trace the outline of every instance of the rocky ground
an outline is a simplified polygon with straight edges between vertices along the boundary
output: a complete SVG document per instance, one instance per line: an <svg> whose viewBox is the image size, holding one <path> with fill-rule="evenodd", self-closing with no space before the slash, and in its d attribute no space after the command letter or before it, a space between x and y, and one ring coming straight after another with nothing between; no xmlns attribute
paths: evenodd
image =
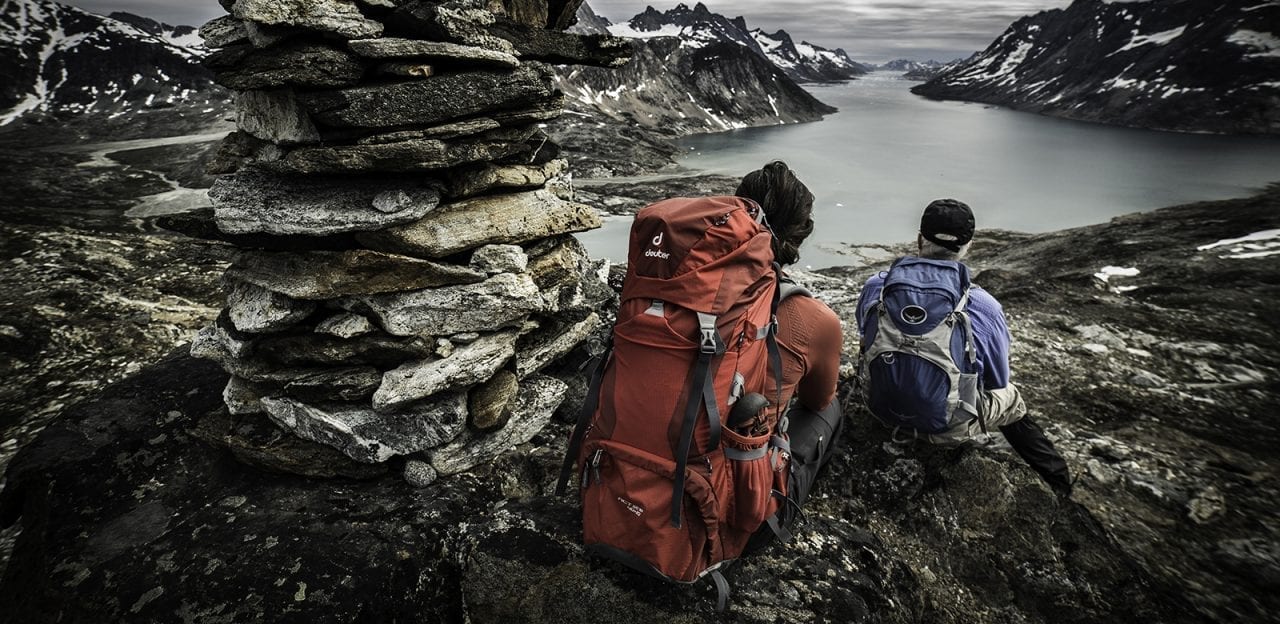
<svg viewBox="0 0 1280 624"><path fill-rule="evenodd" d="M1277 369L1280 365L1280 328L1269 310L1280 286L1280 261L1266 240L1201 247L1280 227L1280 187L1252 199L1196 204L1115 219L1107 224L1042 235L981 231L973 258L976 280L1003 301L1015 340L1015 380L1078 477L1073 500L1059 500L997 440L959 452L897 445L852 402L843 446L816 490L793 543L744 560L729 573L735 590L728 621L974 622L1267 621L1280 605L1280 530L1275 521ZM59 418L12 462L0 501L0 520L18 540L0 586L1 621L334 620L695 622L715 619L709 586L670 587L581 556L575 504L548 496L569 426L559 421L496 462L418 490L396 475L307 479L272 474L243 449L285 443L267 433L232 455L225 444L262 424L228 419L219 402L225 374L179 350ZM859 249L858 266L803 277L848 320L862 279L896 250L888 247ZM296 455L342 474L340 459L320 448L296 448ZM37 249L55 248L54 239L19 230L13 236L43 241ZM112 266L116 262L86 258L84 266ZM849 324L846 353L854 352Z"/></svg>

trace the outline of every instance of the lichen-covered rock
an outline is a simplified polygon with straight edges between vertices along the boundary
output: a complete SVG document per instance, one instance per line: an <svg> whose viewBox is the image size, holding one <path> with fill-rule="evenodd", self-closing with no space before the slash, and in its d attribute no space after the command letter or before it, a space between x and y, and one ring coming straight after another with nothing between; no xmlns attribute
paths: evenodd
<svg viewBox="0 0 1280 624"><path fill-rule="evenodd" d="M466 428L466 393L452 393L429 402L402 409L390 415L377 412L363 403L356 404L338 403L311 405L285 398L263 398L262 403L273 421L303 438L334 447L356 461L379 464L394 456L421 452L451 440Z"/></svg>
<svg viewBox="0 0 1280 624"><path fill-rule="evenodd" d="M542 305L537 287L527 274L502 273L476 284L440 287L411 292L350 298L337 302L347 310L370 313L388 333L399 336L430 334L445 336L456 333L475 331L488 331L517 324L531 313L541 311Z"/></svg>
<svg viewBox="0 0 1280 624"><path fill-rule="evenodd" d="M217 51L205 58L204 64L215 72L215 81L228 88L240 90L291 87L308 89L348 87L357 84L366 70L359 59L347 51L315 43L287 43L263 49L244 45Z"/></svg>
<svg viewBox="0 0 1280 624"><path fill-rule="evenodd" d="M367 365L382 368L390 368L410 360L418 360L431 356L436 350L436 342L429 337L416 336L398 337L376 332L351 338L340 338L320 333L311 332L263 336L254 340L254 353L267 362L287 367Z"/></svg>
<svg viewBox="0 0 1280 624"><path fill-rule="evenodd" d="M568 162L559 158L542 165L497 165L489 163L452 170L447 174L447 195L452 198L462 198L480 194L495 189L531 189L540 188L551 179L561 175L567 170Z"/></svg>
<svg viewBox="0 0 1280 624"><path fill-rule="evenodd" d="M468 398L469 425L479 431L485 432L503 428L510 417L510 412L505 410L516 395L519 385L516 375L506 370L499 370L491 379L471 389Z"/></svg>
<svg viewBox="0 0 1280 624"><path fill-rule="evenodd" d="M359 138L354 142L359 145L373 145L402 142L407 140L430 139L438 139L445 140L481 134L497 130L502 127L500 123L487 117L481 117L466 120L451 122L424 128L417 128L410 130L401 130L381 133Z"/></svg>
<svg viewBox="0 0 1280 624"><path fill-rule="evenodd" d="M452 475L482 464L496 457L511 447L528 441L545 427L564 395L565 384L555 378L534 376L521 382L517 393L508 408L510 415L506 424L495 432L484 434L473 434L465 430L455 440L431 453L431 464L440 475Z"/></svg>
<svg viewBox="0 0 1280 624"><path fill-rule="evenodd" d="M316 309L315 302L302 301L258 285L241 281L232 280L227 302L230 319L236 329L242 332L259 333L276 331L290 327L309 316Z"/></svg>
<svg viewBox="0 0 1280 624"><path fill-rule="evenodd" d="M351 50L362 57L377 59L394 59L415 58L440 59L462 64L483 66L488 65L512 69L520 65L520 61L513 55L478 47L442 42L397 38L352 40L347 44Z"/></svg>
<svg viewBox="0 0 1280 624"><path fill-rule="evenodd" d="M350 313L340 313L327 318L316 325L315 332L331 335L339 338L348 339L373 333L377 330L370 320L361 315Z"/></svg>
<svg viewBox="0 0 1280 624"><path fill-rule="evenodd" d="M264 395L255 385L243 379L231 376L223 390L222 399L231 415L240 415L264 413L265 409L261 404L261 399Z"/></svg>
<svg viewBox="0 0 1280 624"><path fill-rule="evenodd" d="M276 172L307 175L324 174L353 174L378 172L405 173L442 170L459 165L503 158L526 151L525 138L488 137L487 133L450 140L426 139L408 139L385 143L371 143L330 146L307 146L294 149L278 160L264 163L264 167ZM531 134L534 130L528 129L525 134Z"/></svg>
<svg viewBox="0 0 1280 624"><path fill-rule="evenodd" d="M299 97L317 122L333 127L385 128L412 125L429 125L493 111L519 110L523 104L536 102L555 94L551 76L546 68L523 66L509 71L475 71L444 74L423 79L310 93Z"/></svg>
<svg viewBox="0 0 1280 624"><path fill-rule="evenodd" d="M409 291L455 284L475 283L485 279L485 272L465 266L441 263L417 258L362 249L354 249L338 252L317 251L303 252L273 252L247 251L239 254L227 272L228 276L298 299L317 300L335 299L346 296Z"/></svg>
<svg viewBox="0 0 1280 624"><path fill-rule="evenodd" d="M235 175L219 177L209 192L218 226L224 232L234 234L321 235L372 230L416 220L437 207L440 193L421 181L399 180L361 180L334 178L303 178L271 175L260 171L244 171Z"/></svg>
<svg viewBox="0 0 1280 624"><path fill-rule="evenodd" d="M320 138L319 132L309 118L306 112L298 103L293 91L286 89L276 90L251 90L238 93L236 99L236 122L239 129L255 137L280 145L302 144L319 142Z"/></svg>
<svg viewBox="0 0 1280 624"><path fill-rule="evenodd" d="M284 384L281 392L284 396L308 403L329 402L348 402L359 401L370 398L381 383L381 374L376 368L348 366L339 368L319 369L290 379Z"/></svg>
<svg viewBox="0 0 1280 624"><path fill-rule="evenodd" d="M326 32L347 38L358 38L375 37L383 33L382 23L364 17L356 3L349 0L237 0L231 12L237 18L268 25L280 25Z"/></svg>
<svg viewBox="0 0 1280 624"><path fill-rule="evenodd" d="M515 48L506 40L488 33L487 27L496 21L496 17L483 2L476 0L452 0L438 1L414 0L403 4L389 17L400 27L423 39L448 41L514 54Z"/></svg>
<svg viewBox="0 0 1280 624"><path fill-rule="evenodd" d="M490 275L501 273L523 273L528 266L528 257L519 245L502 245L487 245L473 251L470 265L476 269Z"/></svg>
<svg viewBox="0 0 1280 624"><path fill-rule="evenodd" d="M517 333L513 331L504 331L485 336L466 346L456 350L449 357L409 363L387 372L382 376L382 383L373 397L373 406L381 411L389 411L454 388L463 388L485 381L514 356Z"/></svg>
<svg viewBox="0 0 1280 624"><path fill-rule="evenodd" d="M404 469L404 477L406 482L415 487L422 488L429 486L436 481L438 475L428 462L414 459L406 461Z"/></svg>
<svg viewBox="0 0 1280 624"><path fill-rule="evenodd" d="M516 374L522 379L540 370L548 364L562 357L585 340L600 326L600 316L593 311L584 319L575 323L568 323L562 328L545 328L528 334L521 338L516 357Z"/></svg>
<svg viewBox="0 0 1280 624"><path fill-rule="evenodd" d="M427 257L441 257L488 244L528 242L564 233L584 231L600 227L601 221L593 209L585 205L567 202L544 189L519 193L478 197L444 205L432 214L415 222L361 235L360 241L373 248Z"/></svg>
<svg viewBox="0 0 1280 624"><path fill-rule="evenodd" d="M285 152L281 147L243 132L236 131L227 135L219 145L215 154L206 165L206 172L212 175L234 173L251 163L276 161L284 156Z"/></svg>
<svg viewBox="0 0 1280 624"><path fill-rule="evenodd" d="M207 48L221 48L248 41L248 35L243 22L229 15L223 15L208 21L199 28L198 33Z"/></svg>

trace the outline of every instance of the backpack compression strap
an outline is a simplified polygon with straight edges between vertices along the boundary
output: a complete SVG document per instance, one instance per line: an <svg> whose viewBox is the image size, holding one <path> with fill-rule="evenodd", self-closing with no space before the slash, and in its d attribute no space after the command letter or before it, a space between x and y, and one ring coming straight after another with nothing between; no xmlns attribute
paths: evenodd
<svg viewBox="0 0 1280 624"><path fill-rule="evenodd" d="M587 426L598 405L601 385L604 372L610 360L613 345L612 334L607 341L605 350L601 355L593 373L588 387L588 391L580 411L578 420L573 431L563 463L555 492L556 497L563 495L570 474L579 457Z"/></svg>
<svg viewBox="0 0 1280 624"><path fill-rule="evenodd" d="M700 354L694 365L693 379L688 392L688 398L681 427L681 436L675 454L676 465L673 482L672 525L677 528L681 527L681 520L684 492L685 472L700 405L705 405L711 433L711 448L718 448L720 440L720 419L717 400L714 394L714 374L711 368L712 360L724 353L727 347L716 329L717 317L713 315L697 312L700 331Z"/></svg>

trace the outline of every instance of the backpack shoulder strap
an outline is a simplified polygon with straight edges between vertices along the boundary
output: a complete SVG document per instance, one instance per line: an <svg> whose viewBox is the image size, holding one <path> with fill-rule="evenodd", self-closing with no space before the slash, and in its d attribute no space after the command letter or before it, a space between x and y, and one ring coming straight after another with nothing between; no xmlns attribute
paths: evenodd
<svg viewBox="0 0 1280 624"><path fill-rule="evenodd" d="M789 277L784 276L779 281L779 301L783 301L792 296L803 296L813 298L812 293L805 287L799 284Z"/></svg>

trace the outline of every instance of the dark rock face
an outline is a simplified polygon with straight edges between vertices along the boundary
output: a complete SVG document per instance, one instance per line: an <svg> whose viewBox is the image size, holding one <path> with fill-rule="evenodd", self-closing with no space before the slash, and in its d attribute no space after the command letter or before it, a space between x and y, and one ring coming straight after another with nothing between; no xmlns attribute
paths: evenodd
<svg viewBox="0 0 1280 624"><path fill-rule="evenodd" d="M1101 0L1077 0L1066 9L1043 12L1017 21L985 50L912 90L929 98L972 100L1073 119L1173 131L1269 134L1280 134L1280 58L1276 51L1275 24L1280 22L1280 5L1206 1L1109 3Z"/></svg>
<svg viewBox="0 0 1280 624"><path fill-rule="evenodd" d="M189 131L216 121L230 96L212 83L212 74L192 61L204 52L191 27L172 27L127 14L104 17L46 0L16 0L0 6L0 76L6 76L0 87L0 130L45 123L54 117L76 116L88 122L80 125L96 134L144 135L139 131L157 124Z"/></svg>

